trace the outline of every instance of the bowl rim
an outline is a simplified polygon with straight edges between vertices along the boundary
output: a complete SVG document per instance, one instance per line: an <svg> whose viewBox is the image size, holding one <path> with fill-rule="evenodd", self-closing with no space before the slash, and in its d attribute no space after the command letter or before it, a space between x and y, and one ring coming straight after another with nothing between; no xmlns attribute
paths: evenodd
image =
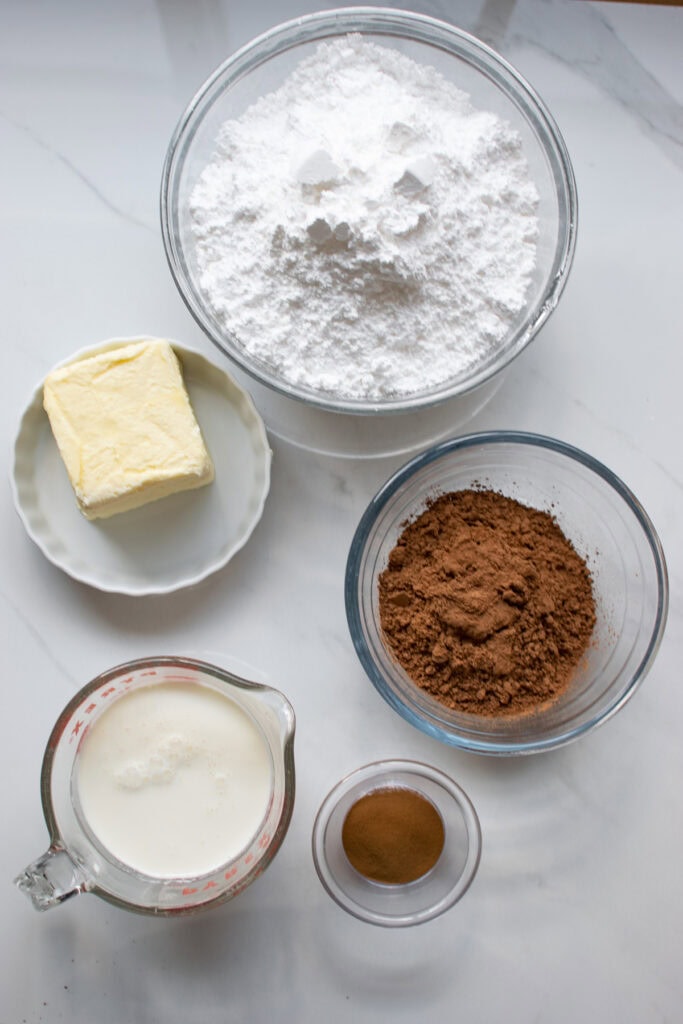
<svg viewBox="0 0 683 1024"><path fill-rule="evenodd" d="M663 547L650 517L629 487L607 466L584 451L568 443L546 435L514 430L494 430L473 433L444 441L415 456L393 473L368 504L354 532L346 563L344 593L347 623L357 655L368 677L379 693L402 717L422 731L452 746L477 753L498 756L535 753L556 748L573 741L611 718L630 698L643 681L657 654L665 631L669 601L668 573ZM455 452L497 444L514 445L543 449L579 463L604 480L622 499L637 520L651 551L657 579L657 613L648 643L640 662L623 692L600 708L584 722L568 727L552 737L526 740L489 739L473 738L455 733L426 718L398 696L373 658L365 641L358 596L361 564L368 539L380 513L398 490L420 470Z"/></svg>
<svg viewBox="0 0 683 1024"><path fill-rule="evenodd" d="M163 165L160 192L160 218L163 245L170 272L184 304L206 336L228 358L260 384L284 396L334 413L387 415L434 406L476 389L509 365L532 340L556 308L566 284L573 261L578 223L578 194L570 156L557 123L538 93L514 66L483 41L452 24L430 16L391 7L355 6L312 13L278 24L244 44L213 71L195 93L177 123L170 140ZM544 294L539 298L535 315L517 330L504 351L469 375L465 381L383 400L340 398L278 379L266 365L248 355L230 331L217 331L183 269L182 248L178 243L175 191L179 172L194 137L194 127L213 104L215 91L221 93L272 57L296 46L353 31L407 38L442 49L466 61L496 85L528 121L550 165L564 233L557 243Z"/></svg>

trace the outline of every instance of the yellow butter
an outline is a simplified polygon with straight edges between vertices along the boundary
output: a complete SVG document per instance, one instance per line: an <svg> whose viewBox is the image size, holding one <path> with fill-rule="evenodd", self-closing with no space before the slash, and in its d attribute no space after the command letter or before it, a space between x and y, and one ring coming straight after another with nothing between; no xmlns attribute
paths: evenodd
<svg viewBox="0 0 683 1024"><path fill-rule="evenodd" d="M176 355L168 342L156 339L130 343L76 361L51 372L45 380L43 395L44 407L81 511L89 519L110 517L179 491L200 487L213 481L214 469L191 406Z"/></svg>

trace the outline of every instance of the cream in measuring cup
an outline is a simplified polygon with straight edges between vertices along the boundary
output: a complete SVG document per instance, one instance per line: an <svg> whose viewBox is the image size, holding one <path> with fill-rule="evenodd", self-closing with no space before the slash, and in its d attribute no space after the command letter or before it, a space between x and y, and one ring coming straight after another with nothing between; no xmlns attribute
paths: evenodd
<svg viewBox="0 0 683 1024"><path fill-rule="evenodd" d="M159 877L202 875L237 857L257 831L267 812L271 789L271 753L260 730L247 713L229 697L203 686L171 682L142 688L109 706L86 735L75 763L75 788L84 822L99 843L122 862L143 874Z"/></svg>
<svg viewBox="0 0 683 1024"><path fill-rule="evenodd" d="M52 837L51 849L16 880L38 909L47 909L77 892L90 891L130 909L156 914L188 912L232 898L268 865L284 837L292 812L294 789L293 748L294 718L291 706L278 691L251 683L203 663L174 658L158 658L129 663L103 675L81 691L64 711L50 737L43 765L42 786L44 811Z"/></svg>

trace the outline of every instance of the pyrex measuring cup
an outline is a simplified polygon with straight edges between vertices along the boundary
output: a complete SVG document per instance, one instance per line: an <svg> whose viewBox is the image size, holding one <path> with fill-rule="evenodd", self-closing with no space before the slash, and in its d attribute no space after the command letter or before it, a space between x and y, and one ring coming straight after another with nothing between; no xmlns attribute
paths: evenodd
<svg viewBox="0 0 683 1024"><path fill-rule="evenodd" d="M159 656L129 662L103 673L79 691L62 712L48 740L41 772L41 800L52 843L46 853L28 866L15 882L39 910L46 910L79 893L89 891L122 908L157 915L189 914L232 899L262 873L279 849L288 828L293 808L295 784L293 749L295 722L292 706L279 691L243 679L214 666L199 661L177 657ZM81 810L76 782L79 752L90 727L114 702L141 688L172 683L207 687L229 698L250 718L263 738L271 760L270 796L260 825L240 853L207 874L196 877L157 877L140 873L115 857L94 834Z"/></svg>

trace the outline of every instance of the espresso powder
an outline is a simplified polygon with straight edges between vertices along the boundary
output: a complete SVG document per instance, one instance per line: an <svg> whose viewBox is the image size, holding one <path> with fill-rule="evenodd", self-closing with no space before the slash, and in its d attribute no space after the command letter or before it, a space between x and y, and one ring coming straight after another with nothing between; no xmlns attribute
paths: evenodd
<svg viewBox="0 0 683 1024"><path fill-rule="evenodd" d="M534 711L557 698L565 690L590 641L596 618L590 571L551 515L490 490L465 490L444 494L429 503L424 512L404 529L379 579L380 619L386 645L413 681L437 700L456 711L488 716L510 716Z"/></svg>
<svg viewBox="0 0 683 1024"><path fill-rule="evenodd" d="M385 788L372 791L359 799L348 811L342 829L342 844L348 860L357 871L368 879L388 884L406 884L421 878L434 867L444 847L445 831L440 814L429 800L416 791L403 788Z"/></svg>

